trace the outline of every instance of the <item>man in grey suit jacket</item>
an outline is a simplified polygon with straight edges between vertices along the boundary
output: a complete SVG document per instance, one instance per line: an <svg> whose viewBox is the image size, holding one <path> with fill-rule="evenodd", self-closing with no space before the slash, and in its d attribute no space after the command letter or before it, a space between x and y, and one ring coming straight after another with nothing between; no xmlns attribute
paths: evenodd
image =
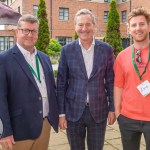
<svg viewBox="0 0 150 150"><path fill-rule="evenodd" d="M115 120L114 110L113 95L113 84L114 80L113 65L114 61L112 48L108 44L94 39L95 19L93 14L89 10L85 9L80 9L77 13L75 17L75 31L77 32L79 39L67 45L62 48L60 60L58 69L57 84L57 91L59 110L59 124L61 129L67 129L67 134L71 150L85 150L85 137L87 133L87 145L89 150L102 150L104 143L104 138L106 126L107 118L108 116L108 123L113 124Z"/></svg>
<svg viewBox="0 0 150 150"><path fill-rule="evenodd" d="M51 125L57 133L58 129L58 107L56 97L55 88L55 84L54 80L52 67L48 56L45 54L37 50L34 46L37 40L38 36L38 29L39 25L38 21L34 16L30 15L24 15L19 19L16 32L17 40L17 44L13 47L6 51L0 54L0 117L2 121L4 129L0 141L0 143L4 149L15 150L47 150L49 141L50 133Z"/></svg>

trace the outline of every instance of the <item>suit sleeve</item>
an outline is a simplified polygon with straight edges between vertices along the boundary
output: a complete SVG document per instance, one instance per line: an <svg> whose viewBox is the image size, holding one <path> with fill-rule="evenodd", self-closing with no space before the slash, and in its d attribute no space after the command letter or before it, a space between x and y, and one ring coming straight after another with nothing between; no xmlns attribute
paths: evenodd
<svg viewBox="0 0 150 150"><path fill-rule="evenodd" d="M59 114L65 114L65 98L66 92L68 85L68 69L67 62L65 54L65 50L63 49L62 48L60 59L58 68L57 81L57 95L59 110Z"/></svg>
<svg viewBox="0 0 150 150"><path fill-rule="evenodd" d="M114 102L113 95L114 79L114 73L113 69L114 61L114 56L112 48L111 47L109 52L110 52L108 55L107 66L105 76L105 87L107 94L108 101L109 105L109 111L114 112Z"/></svg>
<svg viewBox="0 0 150 150"><path fill-rule="evenodd" d="M7 84L7 79L4 65L1 62L0 65L0 117L2 121L3 125L3 131L1 139L2 138L9 136L13 134L11 126L10 117L9 118L8 98L7 100L8 96L8 92L9 88Z"/></svg>

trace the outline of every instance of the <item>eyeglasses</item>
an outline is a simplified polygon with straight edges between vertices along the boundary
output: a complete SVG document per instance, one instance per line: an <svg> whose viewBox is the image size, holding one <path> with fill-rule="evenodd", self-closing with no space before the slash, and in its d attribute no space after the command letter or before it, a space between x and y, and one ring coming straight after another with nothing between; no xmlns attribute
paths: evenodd
<svg viewBox="0 0 150 150"><path fill-rule="evenodd" d="M37 35L38 34L38 30L34 30L24 29L18 29L23 31L21 32L26 35L28 35L31 31L32 35Z"/></svg>
<svg viewBox="0 0 150 150"><path fill-rule="evenodd" d="M138 63L142 63L141 52L142 51L138 50L136 52L137 57L136 60Z"/></svg>

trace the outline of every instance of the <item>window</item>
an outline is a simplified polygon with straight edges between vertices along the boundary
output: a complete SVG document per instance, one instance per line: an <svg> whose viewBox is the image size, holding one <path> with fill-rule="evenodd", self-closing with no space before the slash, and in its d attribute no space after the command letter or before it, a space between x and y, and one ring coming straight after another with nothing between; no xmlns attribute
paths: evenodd
<svg viewBox="0 0 150 150"><path fill-rule="evenodd" d="M104 0L104 2L110 2L110 0Z"/></svg>
<svg viewBox="0 0 150 150"><path fill-rule="evenodd" d="M59 20L69 20L69 9L67 8L59 8Z"/></svg>
<svg viewBox="0 0 150 150"><path fill-rule="evenodd" d="M107 23L108 17L108 15L109 11L104 11L104 23Z"/></svg>
<svg viewBox="0 0 150 150"><path fill-rule="evenodd" d="M37 16L38 6L34 5L33 8L33 14L36 18Z"/></svg>
<svg viewBox="0 0 150 150"><path fill-rule="evenodd" d="M18 12L20 13L20 5L18 8Z"/></svg>
<svg viewBox="0 0 150 150"><path fill-rule="evenodd" d="M12 4L12 0L2 0L2 2L4 2L7 6L8 4L8 6Z"/></svg>
<svg viewBox="0 0 150 150"><path fill-rule="evenodd" d="M72 42L72 38L70 37L60 37L62 36L58 37L60 36L56 37L57 40L62 46L68 44Z"/></svg>
<svg viewBox="0 0 150 150"><path fill-rule="evenodd" d="M0 52L4 50L5 50L4 45L4 38L0 37Z"/></svg>
<svg viewBox="0 0 150 150"><path fill-rule="evenodd" d="M122 11L122 21L123 23L126 22L127 11L125 10L126 11Z"/></svg>
<svg viewBox="0 0 150 150"><path fill-rule="evenodd" d="M5 36L7 37L1 36L0 39L0 52L10 48L14 45L14 37L9 37Z"/></svg>

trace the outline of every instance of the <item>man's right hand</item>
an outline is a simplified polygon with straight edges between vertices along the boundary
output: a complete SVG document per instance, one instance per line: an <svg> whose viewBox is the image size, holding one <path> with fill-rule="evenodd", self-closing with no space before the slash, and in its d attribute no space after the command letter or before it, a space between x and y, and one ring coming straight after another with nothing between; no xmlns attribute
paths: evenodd
<svg viewBox="0 0 150 150"><path fill-rule="evenodd" d="M65 116L61 117L59 117L59 125L60 129L61 129L65 130L67 127L67 122Z"/></svg>
<svg viewBox="0 0 150 150"><path fill-rule="evenodd" d="M12 134L11 136L10 136L3 138L0 139L0 145L1 145L3 149L12 150L13 150L13 146L15 143L13 136Z"/></svg>

